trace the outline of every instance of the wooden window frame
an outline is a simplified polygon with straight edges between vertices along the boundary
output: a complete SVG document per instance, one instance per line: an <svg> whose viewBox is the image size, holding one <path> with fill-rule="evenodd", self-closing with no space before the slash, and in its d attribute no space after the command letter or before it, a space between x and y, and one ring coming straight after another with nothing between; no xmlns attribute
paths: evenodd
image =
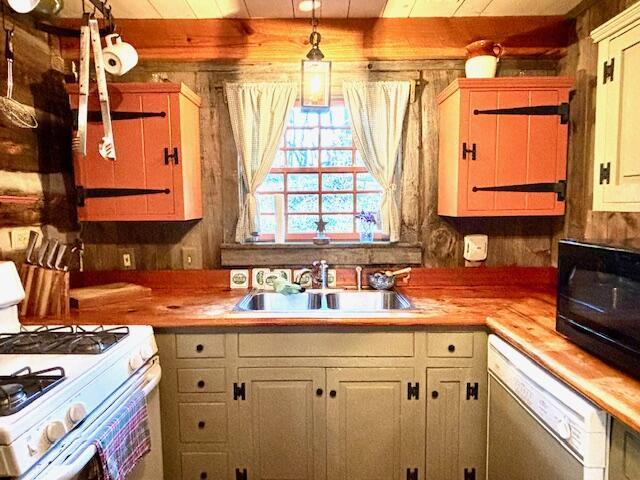
<svg viewBox="0 0 640 480"><path fill-rule="evenodd" d="M283 195L285 208L285 242L298 242L311 241L317 233L289 233L289 215L297 216L312 215L322 218L326 215L353 215L353 232L347 233L326 233L330 239L340 241L359 241L359 236L355 214L358 213L357 206L357 194L382 193L382 188L376 189L358 190L357 185L357 174L370 173L366 167L356 165L356 158L357 150L354 144L348 147L322 147L322 132L328 130L352 130L351 126L323 126L320 117L317 126L310 126L286 125L283 138L286 138L288 130L318 130L317 147L312 148L304 147L288 147L285 142L278 148L279 152L284 152L285 165L288 151L318 151L318 165L313 167L299 167L275 166L271 168L269 174L282 174L284 181L283 190L261 190L257 195ZM289 195L318 195L318 211L311 212L289 213L287 208ZM327 194L350 194L353 198L352 202L353 206L352 211L323 211L322 196ZM288 178L289 174L318 174L318 190L288 191ZM353 178L352 188L348 190L324 190L323 185L323 174L351 174ZM352 156L352 162L350 166L322 167L322 151L350 151ZM261 234L258 242L271 242L275 240L275 234ZM374 240L385 240L381 232L375 232ZM262 213L261 216L275 216L275 213ZM344 104L338 100L334 104ZM298 104L293 108L300 108Z"/></svg>

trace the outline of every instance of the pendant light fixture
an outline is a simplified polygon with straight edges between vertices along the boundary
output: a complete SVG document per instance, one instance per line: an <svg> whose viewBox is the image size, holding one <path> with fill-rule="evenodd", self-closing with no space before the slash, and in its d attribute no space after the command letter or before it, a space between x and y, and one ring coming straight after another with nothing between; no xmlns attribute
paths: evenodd
<svg viewBox="0 0 640 480"><path fill-rule="evenodd" d="M307 109L327 109L330 107L331 69L331 62L324 60L324 56L319 47L321 36L317 29L318 21L315 14L316 6L316 0L312 0L311 4L312 16L311 22L312 30L309 39L311 46L311 50L306 54L307 59L302 60L301 95L301 107Z"/></svg>

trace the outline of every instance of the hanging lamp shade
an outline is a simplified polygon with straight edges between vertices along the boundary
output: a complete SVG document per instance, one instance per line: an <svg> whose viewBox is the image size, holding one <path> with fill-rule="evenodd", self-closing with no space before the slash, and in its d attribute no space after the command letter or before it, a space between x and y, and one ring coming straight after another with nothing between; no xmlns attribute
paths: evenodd
<svg viewBox="0 0 640 480"><path fill-rule="evenodd" d="M312 32L309 38L311 49L308 53L305 60L302 60L301 83L301 104L302 108L313 109L328 109L330 106L331 94L331 61L324 60L324 56L319 47L321 39L320 33L316 31L317 22L313 14L312 21Z"/></svg>

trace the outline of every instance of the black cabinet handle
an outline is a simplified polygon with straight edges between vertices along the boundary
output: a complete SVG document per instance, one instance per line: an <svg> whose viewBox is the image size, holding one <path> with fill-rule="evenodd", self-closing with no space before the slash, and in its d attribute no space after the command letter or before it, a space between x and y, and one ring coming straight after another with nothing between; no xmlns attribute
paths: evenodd
<svg viewBox="0 0 640 480"><path fill-rule="evenodd" d="M202 380L201 380L197 382L197 387L201 389L205 387L205 382Z"/></svg>
<svg viewBox="0 0 640 480"><path fill-rule="evenodd" d="M200 429L204 429L206 424L205 423L204 421L199 421L198 424L198 428Z"/></svg>
<svg viewBox="0 0 640 480"><path fill-rule="evenodd" d="M198 344L196 347L196 351L200 353L201 352L204 350L204 346L202 344Z"/></svg>
<svg viewBox="0 0 640 480"><path fill-rule="evenodd" d="M321 397L323 394L323 390L322 388L318 388L316 391L316 396Z"/></svg>
<svg viewBox="0 0 640 480"><path fill-rule="evenodd" d="M437 399L439 395L438 391L434 391L436 390L432 391L431 395L433 399Z"/></svg>
<svg viewBox="0 0 640 480"><path fill-rule="evenodd" d="M336 390L331 390L330 393L330 397L335 398L337 394Z"/></svg>
<svg viewBox="0 0 640 480"><path fill-rule="evenodd" d="M452 353L455 352L456 349L455 345L451 344L448 347L448 351Z"/></svg>
<svg viewBox="0 0 640 480"><path fill-rule="evenodd" d="M208 476L207 472L201 472L200 477L201 480L207 480Z"/></svg>

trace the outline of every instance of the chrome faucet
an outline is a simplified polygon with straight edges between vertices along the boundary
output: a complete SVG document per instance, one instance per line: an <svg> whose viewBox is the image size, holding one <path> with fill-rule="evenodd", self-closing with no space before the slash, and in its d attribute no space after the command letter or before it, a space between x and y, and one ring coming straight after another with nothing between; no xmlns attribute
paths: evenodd
<svg viewBox="0 0 640 480"><path fill-rule="evenodd" d="M323 290L328 288L328 264L324 259L319 261L315 261L312 263L313 271L313 280L314 286L318 286Z"/></svg>
<svg viewBox="0 0 640 480"><path fill-rule="evenodd" d="M362 290L362 272L363 268L361 266L357 266L355 267L356 277L356 286L358 291Z"/></svg>

